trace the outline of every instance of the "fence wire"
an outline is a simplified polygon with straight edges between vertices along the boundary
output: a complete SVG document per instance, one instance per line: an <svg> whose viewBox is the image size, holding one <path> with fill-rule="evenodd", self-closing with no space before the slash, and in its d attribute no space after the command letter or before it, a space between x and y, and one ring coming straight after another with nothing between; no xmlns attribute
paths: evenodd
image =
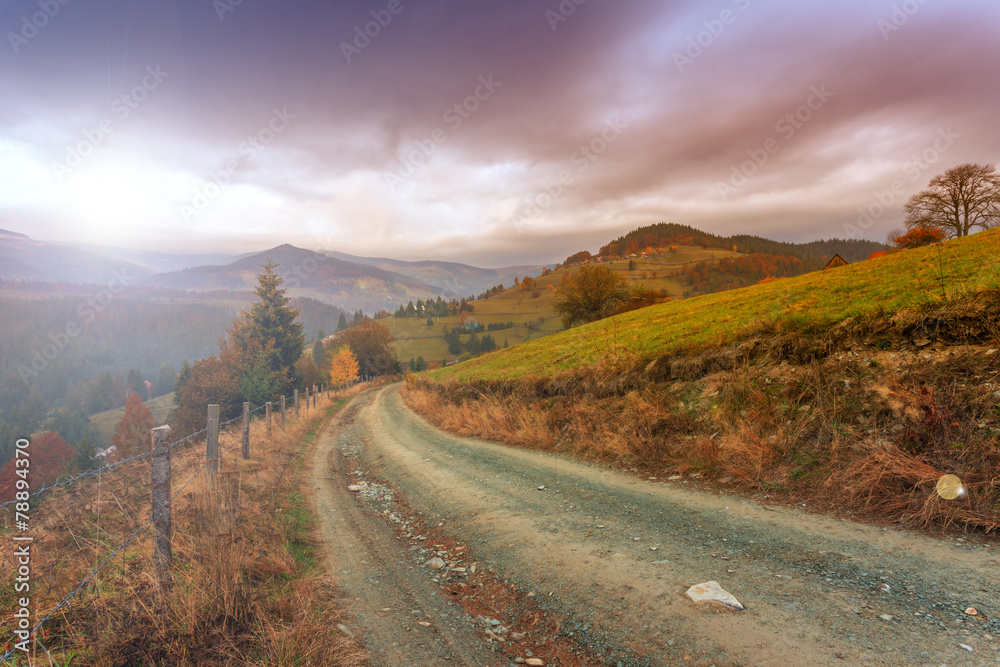
<svg viewBox="0 0 1000 667"><path fill-rule="evenodd" d="M64 480L59 481L49 486L43 488L29 495L29 500L62 487L68 486L76 482L95 475L105 473L130 463L147 458L153 455L150 451L89 471L80 474ZM179 445L207 432L207 429L203 429L171 444L172 449ZM0 507L9 512L8 507L13 504L25 501L10 500L0 504Z"/></svg>
<svg viewBox="0 0 1000 667"><path fill-rule="evenodd" d="M152 524L152 516L138 527L112 552L107 556L48 613L31 629L29 637L35 637L45 622L67 606L74 597L103 570L106 565L132 542L141 532ZM147 452L73 477L44 488L28 496L33 498L61 487L67 486L76 482L92 476L107 472L133 462L152 456L152 452ZM195 472L186 479L170 498L170 502L176 499L190 483L196 479L208 465L207 459ZM170 444L171 450L207 432L207 427ZM17 654L17 649L13 647L0 657L0 663L4 663ZM220 428L243 419L241 415L219 424ZM266 422L258 421L258 426L249 432L254 433L266 427ZM227 451L236 446L235 443L220 449L220 453ZM0 505L7 511L8 506L19 501L9 501ZM263 405L254 410L262 409ZM290 397L284 397L287 401Z"/></svg>

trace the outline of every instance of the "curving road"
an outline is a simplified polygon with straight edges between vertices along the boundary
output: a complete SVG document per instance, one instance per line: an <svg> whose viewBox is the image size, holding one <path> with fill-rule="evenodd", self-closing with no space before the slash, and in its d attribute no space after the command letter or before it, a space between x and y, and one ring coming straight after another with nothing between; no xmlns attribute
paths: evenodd
<svg viewBox="0 0 1000 667"><path fill-rule="evenodd" d="M579 664L666 665L995 665L1000 663L1000 548L983 540L941 540L808 514L800 508L765 508L749 500L698 490L683 480L643 480L562 457L451 436L432 427L404 406L397 385L359 396L320 436L313 463L314 487L335 575L350 597L356 626L378 665L508 664L512 661L483 641L482 629L419 564L425 554L397 532L384 505L345 488L356 481L381 482L440 531L468 546L468 554L561 623L561 636L579 646ZM741 612L692 603L683 594L689 585L715 579L747 607ZM527 638L517 650L544 656L546 647Z"/></svg>

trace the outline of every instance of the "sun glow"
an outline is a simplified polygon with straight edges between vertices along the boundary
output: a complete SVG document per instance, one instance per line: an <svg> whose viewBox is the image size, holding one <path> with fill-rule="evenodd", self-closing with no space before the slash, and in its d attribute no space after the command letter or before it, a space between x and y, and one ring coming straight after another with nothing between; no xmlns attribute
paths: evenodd
<svg viewBox="0 0 1000 667"><path fill-rule="evenodd" d="M91 165L84 165L77 171L67 176L64 184L67 203L75 217L87 227L87 231L103 238L94 241L109 240L116 236L131 236L134 228L147 222L150 215L156 209L164 205L164 194L150 173L136 165L131 165L118 161L105 161Z"/></svg>

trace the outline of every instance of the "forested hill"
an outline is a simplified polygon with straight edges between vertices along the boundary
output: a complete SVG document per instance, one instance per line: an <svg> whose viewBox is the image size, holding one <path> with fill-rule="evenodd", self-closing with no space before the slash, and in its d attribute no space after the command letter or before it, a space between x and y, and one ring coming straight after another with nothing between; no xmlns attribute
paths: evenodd
<svg viewBox="0 0 1000 667"><path fill-rule="evenodd" d="M795 256L804 259L828 259L837 253L850 262L864 260L873 252L887 249L886 245L872 241L839 239L819 240L806 243L792 243L773 240L753 235L721 236L676 223L659 223L638 228L612 241L600 249L600 256L623 256L650 247L663 247L673 245L694 245L731 250L734 246L739 253Z"/></svg>

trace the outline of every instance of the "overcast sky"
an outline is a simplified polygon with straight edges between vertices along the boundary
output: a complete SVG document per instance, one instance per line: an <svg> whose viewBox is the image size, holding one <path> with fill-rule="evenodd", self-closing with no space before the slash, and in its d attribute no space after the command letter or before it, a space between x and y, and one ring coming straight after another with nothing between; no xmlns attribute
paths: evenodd
<svg viewBox="0 0 1000 667"><path fill-rule="evenodd" d="M684 1L654 0L394 0L279 3L267 0L5 0L0 10L5 39L0 48L0 226L41 239L181 252L245 253L286 242L309 248L406 259L447 259L486 266L557 261L645 224L668 220L723 234L750 233L789 241L851 236L879 240L902 219L902 202L936 174L962 162L1000 162L1000 7L995 0Z"/></svg>

